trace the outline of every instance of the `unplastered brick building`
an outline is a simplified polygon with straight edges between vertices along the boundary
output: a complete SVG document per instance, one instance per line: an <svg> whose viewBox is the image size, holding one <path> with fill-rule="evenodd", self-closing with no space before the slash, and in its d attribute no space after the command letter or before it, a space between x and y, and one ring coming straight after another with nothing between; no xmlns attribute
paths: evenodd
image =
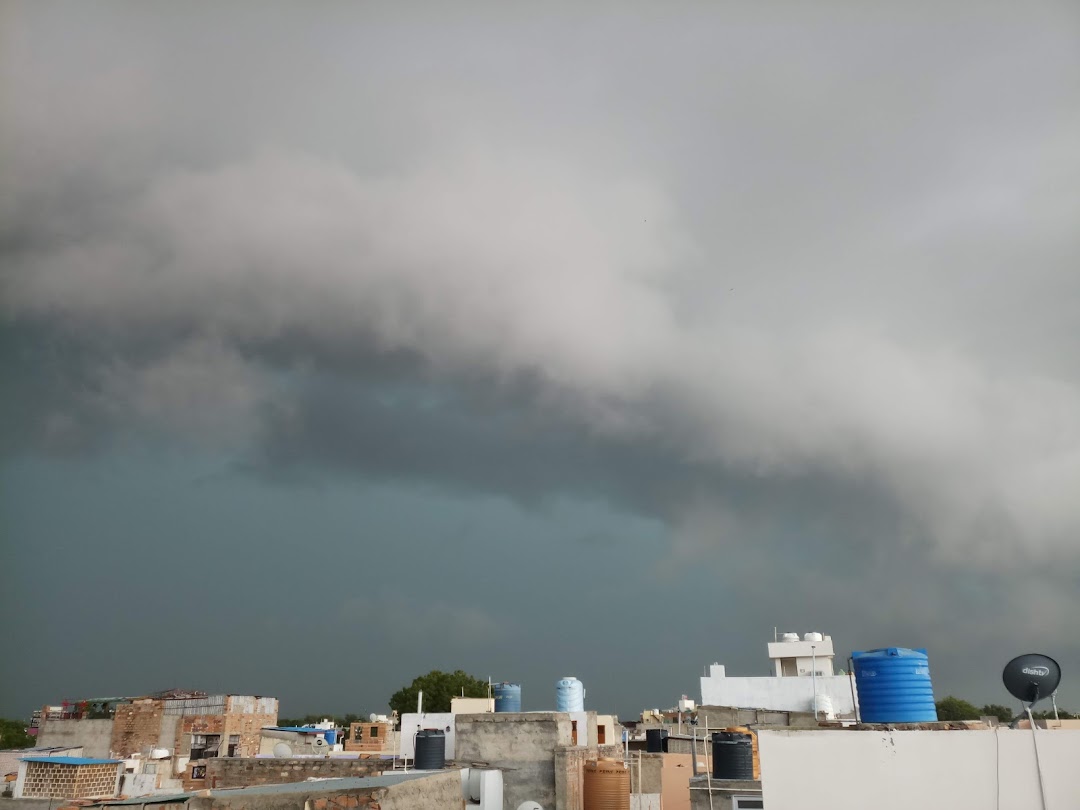
<svg viewBox="0 0 1080 810"><path fill-rule="evenodd" d="M119 760L96 759L77 757L28 757L21 761L14 791L14 798L56 798L69 799L115 797L118 792L121 777L124 771L124 763Z"/></svg>
<svg viewBox="0 0 1080 810"><path fill-rule="evenodd" d="M205 786L206 761L218 757L251 757L259 754L261 729L277 723L278 703L276 698L173 691L149 696L65 703L76 711L44 712L40 740L52 744L83 744L88 755L140 761L140 768L130 775L132 783L138 782L140 791L167 788L190 790Z"/></svg>

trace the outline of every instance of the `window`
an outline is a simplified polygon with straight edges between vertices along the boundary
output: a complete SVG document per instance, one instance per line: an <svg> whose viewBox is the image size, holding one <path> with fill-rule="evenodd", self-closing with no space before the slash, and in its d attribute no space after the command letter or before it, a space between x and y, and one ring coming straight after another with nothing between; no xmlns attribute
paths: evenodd
<svg viewBox="0 0 1080 810"><path fill-rule="evenodd" d="M227 757L234 757L238 756L238 751L240 744L240 734L233 734L229 736L229 742L227 752Z"/></svg>
<svg viewBox="0 0 1080 810"><path fill-rule="evenodd" d="M197 734L192 734L190 759L195 760L203 759L213 757L217 757L220 745L221 735Z"/></svg>
<svg viewBox="0 0 1080 810"><path fill-rule="evenodd" d="M597 725L597 744L602 745L606 743L606 727L603 725Z"/></svg>
<svg viewBox="0 0 1080 810"><path fill-rule="evenodd" d="M743 796L732 796L732 810L764 810L764 806L763 799L759 797Z"/></svg>
<svg viewBox="0 0 1080 810"><path fill-rule="evenodd" d="M577 721L572 721L572 745L576 746L578 744L577 727Z"/></svg>
<svg viewBox="0 0 1080 810"><path fill-rule="evenodd" d="M193 765L191 768L191 779L195 780L198 779L205 779L206 775L206 765Z"/></svg>
<svg viewBox="0 0 1080 810"><path fill-rule="evenodd" d="M379 731L378 726L371 726L369 732L369 737L373 739L378 738L379 735L378 732Z"/></svg>

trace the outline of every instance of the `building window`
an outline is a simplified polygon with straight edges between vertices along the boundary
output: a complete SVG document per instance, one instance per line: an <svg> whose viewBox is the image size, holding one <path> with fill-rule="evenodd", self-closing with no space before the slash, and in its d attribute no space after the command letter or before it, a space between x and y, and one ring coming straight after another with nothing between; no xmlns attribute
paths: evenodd
<svg viewBox="0 0 1080 810"><path fill-rule="evenodd" d="M240 734L233 734L229 736L229 742L227 752L227 757L234 757L238 756L240 744Z"/></svg>
<svg viewBox="0 0 1080 810"><path fill-rule="evenodd" d="M196 780L206 779L206 765L193 765L191 768L191 779Z"/></svg>
<svg viewBox="0 0 1080 810"><path fill-rule="evenodd" d="M371 726L369 732L369 737L373 739L378 738L379 734L378 733L378 726Z"/></svg>
<svg viewBox="0 0 1080 810"><path fill-rule="evenodd" d="M192 734L190 759L195 760L217 757L220 745L221 735L199 734Z"/></svg>
<svg viewBox="0 0 1080 810"><path fill-rule="evenodd" d="M606 727L603 725L598 725L597 730L597 744L602 745L606 743Z"/></svg>
<svg viewBox="0 0 1080 810"><path fill-rule="evenodd" d="M732 796L732 810L764 810L764 805L762 797L738 796Z"/></svg>

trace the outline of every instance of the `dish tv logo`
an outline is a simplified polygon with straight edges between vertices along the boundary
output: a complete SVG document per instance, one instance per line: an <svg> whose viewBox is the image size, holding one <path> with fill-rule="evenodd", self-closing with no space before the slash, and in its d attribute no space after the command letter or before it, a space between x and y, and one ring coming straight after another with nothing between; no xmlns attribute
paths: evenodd
<svg viewBox="0 0 1080 810"><path fill-rule="evenodd" d="M1038 666L1034 667L1024 667L1021 672L1024 674L1042 677L1047 677L1050 673L1049 668L1044 666Z"/></svg>

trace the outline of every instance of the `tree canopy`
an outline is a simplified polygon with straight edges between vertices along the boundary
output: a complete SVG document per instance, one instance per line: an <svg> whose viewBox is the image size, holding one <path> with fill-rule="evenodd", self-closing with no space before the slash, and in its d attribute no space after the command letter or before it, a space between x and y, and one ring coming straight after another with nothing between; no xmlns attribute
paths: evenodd
<svg viewBox="0 0 1080 810"><path fill-rule="evenodd" d="M8 719L0 719L0 749L15 749L33 747L35 739L26 732L26 723L20 720Z"/></svg>
<svg viewBox="0 0 1080 810"><path fill-rule="evenodd" d="M486 681L476 678L461 670L450 673L434 670L424 675L418 676L407 686L403 687L393 694L389 701L390 707L400 715L416 711L418 691L423 690L423 711L428 712L449 712L451 707L451 699L458 696L473 697L488 697L488 685Z"/></svg>
<svg viewBox="0 0 1080 810"><path fill-rule="evenodd" d="M938 719L942 721L977 720L981 715L980 709L968 701L952 696L948 696L936 703Z"/></svg>
<svg viewBox="0 0 1080 810"><path fill-rule="evenodd" d="M938 719L942 721L974 720L984 716L995 716L1003 723L1007 723L1023 713L1022 709L1018 707L1014 710L1000 704L988 704L978 707L968 701L952 696L948 696L936 703ZM1054 709L1045 709L1032 714L1035 719L1054 719ZM1071 719L1075 715L1063 709L1058 709L1058 715L1059 719Z"/></svg>

